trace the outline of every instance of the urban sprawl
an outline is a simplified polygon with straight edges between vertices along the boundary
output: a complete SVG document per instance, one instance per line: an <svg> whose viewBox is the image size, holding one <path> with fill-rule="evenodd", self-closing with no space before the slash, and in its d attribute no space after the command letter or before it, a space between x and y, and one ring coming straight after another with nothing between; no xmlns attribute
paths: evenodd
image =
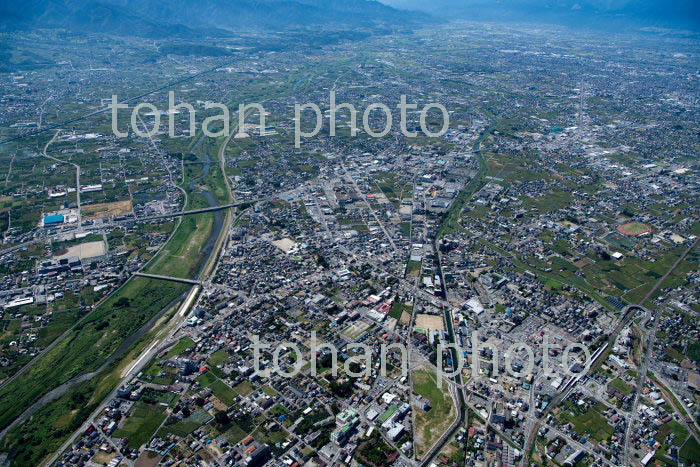
<svg viewBox="0 0 700 467"><path fill-rule="evenodd" d="M285 43L285 36L246 33L208 43L230 54L210 56L203 49L179 43L160 53L161 41L16 31L17 53L31 60L38 42L53 64L0 74L0 382L0 464L71 466L540 466L699 465L700 456L700 275L697 239L700 232L700 79L698 42L671 35L596 36L554 28L456 23L404 34L374 36L350 43L334 41L310 51L302 45L275 50L250 44ZM402 94L418 106L377 138L388 122L383 111L363 112L372 104L400 102ZM134 115L118 112L119 138L112 131L111 95L149 103ZM349 108L338 109L336 134L330 133L328 95L357 108L357 134L351 134ZM313 130L313 111L299 124L300 105L318 102L323 125L299 146L294 139ZM192 137L188 112L167 112L169 91L199 112ZM444 119L439 110L420 111L435 102L449 111L449 126L439 135ZM212 138L203 134L202 122L211 116L210 131L229 129ZM210 102L222 102L233 111L224 120ZM260 102L266 111L263 126L257 109L241 102Z"/></svg>

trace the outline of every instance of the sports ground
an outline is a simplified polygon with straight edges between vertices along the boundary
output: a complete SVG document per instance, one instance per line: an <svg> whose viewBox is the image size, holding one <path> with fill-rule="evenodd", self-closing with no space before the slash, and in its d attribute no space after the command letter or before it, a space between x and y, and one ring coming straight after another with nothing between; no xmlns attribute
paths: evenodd
<svg viewBox="0 0 700 467"><path fill-rule="evenodd" d="M618 231L624 234L629 235L641 235L647 233L651 231L651 227L645 224L638 222L632 222L625 224L618 227Z"/></svg>

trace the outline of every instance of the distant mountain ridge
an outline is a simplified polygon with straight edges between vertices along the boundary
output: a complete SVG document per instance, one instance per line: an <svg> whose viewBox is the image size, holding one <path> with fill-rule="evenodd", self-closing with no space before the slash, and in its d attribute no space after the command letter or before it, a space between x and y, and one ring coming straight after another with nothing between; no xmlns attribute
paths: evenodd
<svg viewBox="0 0 700 467"><path fill-rule="evenodd" d="M101 32L119 35L130 35L142 37L188 37L225 34L226 31L255 30L265 29L272 30L312 26L336 28L364 28L411 25L425 15L402 11L373 0L133 0L27 0L23 2L0 0L0 29L63 28L79 32Z"/></svg>
<svg viewBox="0 0 700 467"><path fill-rule="evenodd" d="M508 21L552 23L570 26L592 27L613 30L620 28L636 28L647 27L689 29L700 32L700 0L429 0L381 0L386 4L400 8L423 11L439 17L452 19L456 18L469 19L477 21Z"/></svg>

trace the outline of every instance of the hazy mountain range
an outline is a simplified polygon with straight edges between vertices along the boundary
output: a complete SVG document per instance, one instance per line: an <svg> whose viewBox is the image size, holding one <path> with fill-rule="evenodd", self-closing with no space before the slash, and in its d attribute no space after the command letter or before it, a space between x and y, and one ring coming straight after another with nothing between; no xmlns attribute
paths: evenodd
<svg viewBox="0 0 700 467"><path fill-rule="evenodd" d="M551 23L577 27L612 29L652 27L700 30L700 0L428 0L381 0L385 3L399 8L423 11L444 19L460 18L481 21L509 21Z"/></svg>
<svg viewBox="0 0 700 467"><path fill-rule="evenodd" d="M223 34L227 31L266 29L275 30L300 27L333 28L363 28L408 26L427 15L401 11L373 0L33 0L19 1L0 0L0 29L63 28L78 32L102 32L120 35L132 35L146 37L186 37Z"/></svg>
<svg viewBox="0 0 700 467"><path fill-rule="evenodd" d="M570 26L611 29L652 27L700 30L700 0L383 0L379 1L369 0L23 0L0 0L0 30L47 28L61 28L76 32L96 32L154 38L173 37L197 37L227 34L231 31L252 30L276 30L302 28L315 32L326 30L355 30L409 28L424 22L460 18L482 21L506 21L554 23Z"/></svg>

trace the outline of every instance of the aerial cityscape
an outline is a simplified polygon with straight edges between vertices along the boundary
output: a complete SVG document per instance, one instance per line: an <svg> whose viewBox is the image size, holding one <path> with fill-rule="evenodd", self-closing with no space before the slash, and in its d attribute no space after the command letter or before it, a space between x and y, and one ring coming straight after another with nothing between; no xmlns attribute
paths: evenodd
<svg viewBox="0 0 700 467"><path fill-rule="evenodd" d="M683 18L681 0L668 18L650 6L643 17L590 0L580 2L515 0L466 14L450 0L439 0L423 9L418 1L333 0L157 2L153 0L33 0L0 6L0 399L0 466L700 466L700 27L697 6ZM541 3L543 16L523 14ZM504 8L502 22L488 8Z"/></svg>

